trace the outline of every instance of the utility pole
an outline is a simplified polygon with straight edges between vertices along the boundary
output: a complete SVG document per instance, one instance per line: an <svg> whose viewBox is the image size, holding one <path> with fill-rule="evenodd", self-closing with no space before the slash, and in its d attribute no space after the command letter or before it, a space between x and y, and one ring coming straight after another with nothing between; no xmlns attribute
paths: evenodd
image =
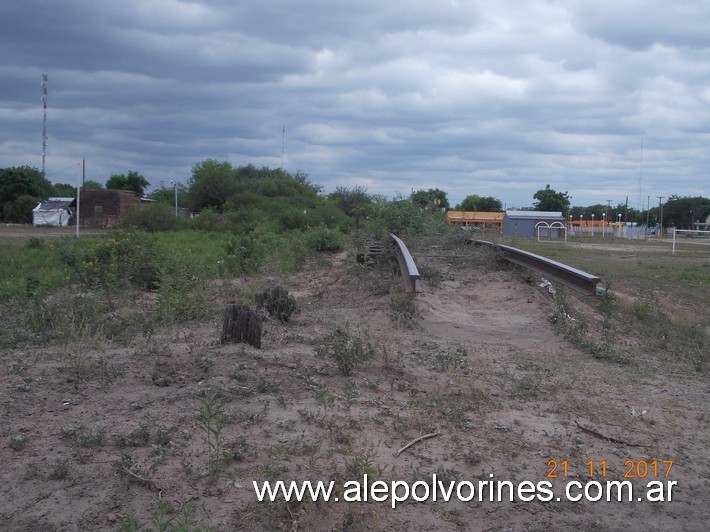
<svg viewBox="0 0 710 532"><path fill-rule="evenodd" d="M656 196L659 200L659 238L662 238L663 232L663 207L662 200L665 198L662 196Z"/></svg>
<svg viewBox="0 0 710 532"><path fill-rule="evenodd" d="M47 147L47 134L46 130L47 118L47 113L48 77L45 73L42 76L42 85L41 83L42 91L43 115L42 151L42 177L46 177L45 172L46 149Z"/></svg>
<svg viewBox="0 0 710 532"><path fill-rule="evenodd" d="M174 188L175 209L175 216L177 219L178 215L178 204L177 185L177 181L174 180L170 182L173 184Z"/></svg>
<svg viewBox="0 0 710 532"><path fill-rule="evenodd" d="M606 224L609 218L608 217L608 210L610 209L610 205L612 200L608 199L607 201L606 199L608 206L607 204L607 208L605 211L604 218L603 231L603 235L602 235L604 238L605 227L604 229L604 224Z"/></svg>

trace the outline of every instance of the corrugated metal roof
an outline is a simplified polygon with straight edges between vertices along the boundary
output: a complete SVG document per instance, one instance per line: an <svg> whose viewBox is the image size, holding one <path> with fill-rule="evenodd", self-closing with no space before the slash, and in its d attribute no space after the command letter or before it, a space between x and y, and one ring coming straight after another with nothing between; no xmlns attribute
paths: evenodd
<svg viewBox="0 0 710 532"><path fill-rule="evenodd" d="M545 211L533 211L513 210L509 210L505 213L508 218L515 219L525 219L548 220L560 221L564 219L561 212Z"/></svg>
<svg viewBox="0 0 710 532"><path fill-rule="evenodd" d="M69 199L70 200L54 201L50 200L41 202L37 205L33 211L47 211L56 210L69 207L69 205L73 202L73 198Z"/></svg>

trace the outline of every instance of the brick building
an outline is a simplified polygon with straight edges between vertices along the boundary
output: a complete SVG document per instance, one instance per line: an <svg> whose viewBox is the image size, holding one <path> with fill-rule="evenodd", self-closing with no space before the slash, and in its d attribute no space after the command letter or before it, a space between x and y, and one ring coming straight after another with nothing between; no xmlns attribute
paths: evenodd
<svg viewBox="0 0 710 532"><path fill-rule="evenodd" d="M105 189L82 188L80 199L80 223L82 226L103 227L110 227L116 225L122 216L126 214L130 207L139 206L142 202L141 197L133 191Z"/></svg>

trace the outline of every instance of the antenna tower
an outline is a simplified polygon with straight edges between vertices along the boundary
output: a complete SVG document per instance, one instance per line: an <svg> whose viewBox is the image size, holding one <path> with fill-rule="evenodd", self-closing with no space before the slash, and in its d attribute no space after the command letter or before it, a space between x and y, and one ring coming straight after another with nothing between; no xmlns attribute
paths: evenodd
<svg viewBox="0 0 710 532"><path fill-rule="evenodd" d="M47 87L48 83L48 78L46 74L42 74L42 92L43 114L43 123L42 146L42 176L45 177L45 162L46 158L47 138L46 126L47 120L47 97L48 91Z"/></svg>
<svg viewBox="0 0 710 532"><path fill-rule="evenodd" d="M284 153L285 141L285 124L283 124L282 127L282 141L281 160L281 170L283 170Z"/></svg>
<svg viewBox="0 0 710 532"><path fill-rule="evenodd" d="M642 193L643 189L643 160L644 140L643 136L641 140L641 145L639 167L639 173L638 196L638 204L639 212L643 211Z"/></svg>

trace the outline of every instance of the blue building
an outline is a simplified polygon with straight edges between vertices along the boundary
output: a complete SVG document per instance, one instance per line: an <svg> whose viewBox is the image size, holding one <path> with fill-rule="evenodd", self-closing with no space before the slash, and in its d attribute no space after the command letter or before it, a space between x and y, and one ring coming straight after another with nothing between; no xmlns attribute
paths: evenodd
<svg viewBox="0 0 710 532"><path fill-rule="evenodd" d="M505 214L503 224L503 236L538 237L538 233L541 237L554 238L564 238L566 233L565 219L561 212L536 211L508 210Z"/></svg>

